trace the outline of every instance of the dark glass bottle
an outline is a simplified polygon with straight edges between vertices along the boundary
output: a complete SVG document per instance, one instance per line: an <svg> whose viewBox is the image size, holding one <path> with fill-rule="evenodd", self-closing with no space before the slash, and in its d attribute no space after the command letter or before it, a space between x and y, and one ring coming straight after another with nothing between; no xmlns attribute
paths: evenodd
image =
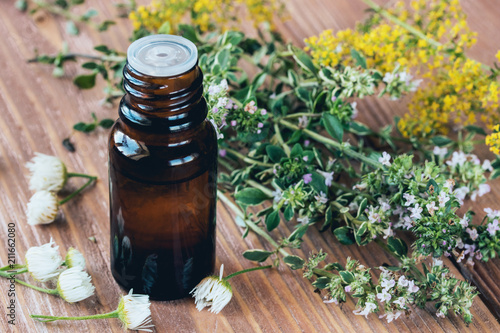
<svg viewBox="0 0 500 333"><path fill-rule="evenodd" d="M135 293L145 293L155 300L170 300L185 297L200 280L213 272L215 261L216 176L217 158L217 142L215 130L210 122L206 120L207 105L203 95L203 75L197 64L197 53L195 45L180 36L156 35L143 38L133 43L127 53L127 64L124 69L124 86L126 93L119 106L119 118L111 131L109 142L109 170L111 253L111 270L116 281L127 290L133 288Z"/></svg>

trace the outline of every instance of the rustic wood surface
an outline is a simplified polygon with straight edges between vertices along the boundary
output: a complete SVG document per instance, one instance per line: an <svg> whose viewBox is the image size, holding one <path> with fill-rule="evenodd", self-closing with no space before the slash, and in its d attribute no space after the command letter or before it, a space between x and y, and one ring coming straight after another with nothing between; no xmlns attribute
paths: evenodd
<svg viewBox="0 0 500 333"><path fill-rule="evenodd" d="M54 79L48 66L25 63L37 48L40 53L56 53L66 39L72 52L90 53L94 45L105 43L114 48L126 50L131 29L130 23L124 19L103 34L83 27L80 36L68 36L65 31L65 22L43 12L32 17L15 10L13 0L0 2L0 113L0 236L3 245L7 238L6 224L13 221L16 225L16 242L17 260L22 262L28 247L47 243L52 236L64 252L70 245L78 248L88 260L87 268L96 287L96 296L72 306L57 298L17 285L17 326L8 325L4 313L8 301L6 280L0 280L0 332L122 332L119 320L108 320L75 322L37 323L29 318L29 314L75 315L97 314L114 310L123 292L113 280L109 268L107 161L107 131L99 130L89 135L78 133L73 136L78 152L70 153L63 148L60 141L70 134L72 125L79 121L90 121L90 113L95 112L99 118L117 116L116 109L103 108L99 103L102 95L100 90L80 91L71 82L68 76L82 71L77 64L67 66L68 78ZM432 306L412 311L409 316L391 323L372 314L367 319L353 314L355 304L350 299L341 307L323 302L299 271L292 271L283 266L278 269L254 272L233 279L234 300L218 315L196 311L192 299L169 302L153 302L152 315L157 332L330 332L401 332L405 331L440 332L500 332L500 326L495 317L499 316L500 292L497 283L500 273L497 259L487 264L478 264L473 268L467 268L465 274L475 282L484 293L484 300L477 298L472 309L475 320L468 328L459 317L452 315L447 319L437 319ZM80 197L63 206L61 215L54 224L32 227L26 224L25 207L32 194L28 187L26 163L36 152L60 156L71 171L88 173L99 176L97 184ZM315 34L327 28L340 29L350 27L363 17L365 5L359 0L292 0L286 2L291 19L277 25L287 40L301 45L303 38ZM242 241L242 230L233 223L233 215L223 204L218 203L217 265L224 263L227 273L255 266L240 255L244 250L267 247L259 238L252 234ZM470 55L490 65L500 45L500 6L494 1L463 0L463 5L468 15L472 29L479 32L479 40ZM312 230L305 239L302 254L321 248L328 253L330 259L342 262L350 256L369 266L375 266L392 260L374 244L363 248L339 245L330 235ZM405 112L405 101L391 102L384 100L368 99L361 102L359 108L362 119L377 128L391 121L393 116ZM119 0L107 1L88 0L86 5L98 9L101 18L114 18L116 14L115 3ZM478 210L490 206L498 209L500 182L492 183L493 192L473 205ZM272 233L276 237L289 235L291 226L282 226ZM6 265L6 244L0 247L0 263ZM458 277L462 275L449 260L445 262ZM71 187L79 186L78 180L70 180ZM480 157L491 156L484 149ZM97 244L87 240L95 235Z"/></svg>

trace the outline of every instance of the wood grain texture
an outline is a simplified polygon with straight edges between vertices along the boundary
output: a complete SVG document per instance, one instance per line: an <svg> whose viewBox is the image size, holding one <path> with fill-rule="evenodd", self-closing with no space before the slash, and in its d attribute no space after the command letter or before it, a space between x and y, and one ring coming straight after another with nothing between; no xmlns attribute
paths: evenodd
<svg viewBox="0 0 500 333"><path fill-rule="evenodd" d="M8 326L3 310L0 319L0 332L122 332L118 320L73 322L37 323L29 318L29 314L80 315L101 313L114 310L122 291L114 281L109 270L109 230L107 176L107 131L99 130L89 135L78 133L73 136L78 153L68 153L59 142L70 134L72 125L79 121L89 121L91 111L99 117L116 118L116 110L102 107L99 102L102 95L99 89L79 91L68 78L54 79L48 66L28 64L23 60L32 58L34 48L41 53L56 53L65 39L73 52L91 53L93 46L105 43L114 48L126 50L131 27L125 19L102 34L84 28L79 36L66 36L63 21L46 14L37 14L34 18L18 12L13 5L14 1L1 1L0 6L0 35L2 39L0 50L0 237L4 244L7 223L15 222L17 260L22 262L28 247L47 243L51 236L61 247L61 253L70 246L78 248L88 260L87 268L96 287L96 296L72 306L59 299L17 285L17 327ZM169 302L153 302L152 315L157 332L439 332L499 332L500 327L492 312L480 298L473 305L474 323L467 328L460 318L451 315L449 319L437 319L432 308L416 309L407 317L389 324L375 315L366 318L353 315L355 304L350 299L341 307L324 303L300 273L282 266L278 269L253 272L231 280L234 292L233 301L218 315L197 311L191 299ZM28 188L26 164L36 151L59 156L72 171L98 175L99 181L83 195L63 206L61 215L54 224L32 227L26 224L25 207L32 194ZM301 46L303 38L328 28L339 29L351 27L364 16L364 5L358 0L292 0L286 2L291 19L277 25L286 39ZM224 262L226 273L255 266L240 255L244 250L268 246L253 234L242 240L242 230L233 223L234 216L223 204L218 203L217 266ZM471 52L472 56L486 63L493 63L493 56L500 47L500 7L493 1L464 0L463 5L468 14L471 27L480 33L478 44ZM330 234L311 230L298 254L302 255L321 248L328 253L330 260L344 262L349 255L368 266L376 266L392 260L373 243L363 248L339 245ZM375 129L389 123L393 116L404 113L405 101L394 102L370 98L359 103L360 117ZM467 273L487 294L490 303L498 306L499 289L496 282L499 276L498 259L489 263L477 265ZM87 0L89 6L96 8L102 17L113 18L116 13L113 5L119 1ZM475 210L490 206L498 208L500 183L492 184L495 191L474 205ZM7 307L7 281L0 280L0 307ZM281 226L271 234L276 238L290 234L292 224ZM7 256L6 245L0 245L0 261L4 266ZM68 76L80 72L79 66L70 64L67 68ZM78 187L78 180L71 180L69 187ZM447 261L453 272L461 275L451 262ZM89 236L96 236L97 244L88 240ZM489 155L484 149L482 157Z"/></svg>

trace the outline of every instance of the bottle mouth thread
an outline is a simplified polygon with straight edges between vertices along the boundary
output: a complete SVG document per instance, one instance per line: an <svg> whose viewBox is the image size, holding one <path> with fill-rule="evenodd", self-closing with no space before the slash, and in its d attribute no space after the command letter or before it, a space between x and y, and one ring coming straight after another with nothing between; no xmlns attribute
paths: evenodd
<svg viewBox="0 0 500 333"><path fill-rule="evenodd" d="M197 64L198 54L197 49L194 43L183 37L174 35L159 34L143 37L133 42L129 47L127 51L127 60L130 66L139 73L149 76L158 77L167 77L176 76L186 72L193 68Z"/></svg>

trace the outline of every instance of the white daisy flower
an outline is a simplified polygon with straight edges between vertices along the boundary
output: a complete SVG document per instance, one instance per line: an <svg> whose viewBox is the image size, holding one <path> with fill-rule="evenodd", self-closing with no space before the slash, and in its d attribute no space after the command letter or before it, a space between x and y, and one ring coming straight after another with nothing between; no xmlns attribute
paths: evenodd
<svg viewBox="0 0 500 333"><path fill-rule="evenodd" d="M81 270L85 270L86 268L86 262L81 252L76 249L72 247L70 247L66 255L65 259L65 263L68 268L77 267L81 269Z"/></svg>
<svg viewBox="0 0 500 333"><path fill-rule="evenodd" d="M230 285L223 277L223 265L221 265L220 276L210 276L203 279L190 293L195 299L196 308L200 311L206 307L210 307L209 311L217 314L228 304L232 297L232 289Z"/></svg>
<svg viewBox="0 0 500 333"><path fill-rule="evenodd" d="M155 326L152 323L149 296L140 294L133 294L133 289L131 289L128 295L122 297L117 310L119 319L122 321L126 329L133 330L140 330L152 332L151 328Z"/></svg>
<svg viewBox="0 0 500 333"><path fill-rule="evenodd" d="M48 224L54 221L57 215L59 208L59 202L55 194L46 190L42 190L35 193L30 199L27 205L27 220L28 224L33 225L44 224Z"/></svg>
<svg viewBox="0 0 500 333"><path fill-rule="evenodd" d="M56 277L60 274L60 267L63 261L58 250L59 246L55 245L55 242L51 239L49 243L43 245L38 247L33 247L29 248L25 256L25 260L28 271L33 277L36 280L40 282L45 282Z"/></svg>
<svg viewBox="0 0 500 333"><path fill-rule="evenodd" d="M67 179L67 171L65 165L59 158L39 153L35 153L35 157L29 162L26 165L31 174L29 185L30 190L39 191L43 190L56 192L62 189Z"/></svg>
<svg viewBox="0 0 500 333"><path fill-rule="evenodd" d="M81 268L77 267L72 267L62 272L59 276L57 284L57 289L60 297L69 303L78 302L87 298L93 295L95 288L91 282L91 278L86 272L81 270Z"/></svg>

